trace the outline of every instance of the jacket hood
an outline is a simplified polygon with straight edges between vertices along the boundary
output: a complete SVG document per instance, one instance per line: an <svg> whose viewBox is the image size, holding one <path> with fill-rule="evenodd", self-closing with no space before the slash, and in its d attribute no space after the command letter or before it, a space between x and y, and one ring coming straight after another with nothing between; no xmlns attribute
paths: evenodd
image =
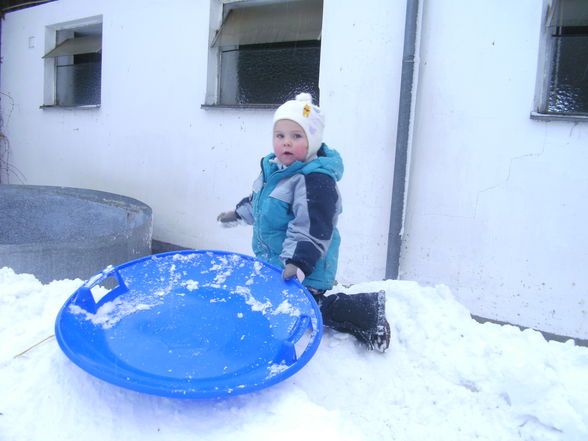
<svg viewBox="0 0 588 441"><path fill-rule="evenodd" d="M306 165L310 167L314 162L316 165L316 170L312 170L319 172L323 170L327 171L331 175L338 181L342 178L344 170L343 160L339 153L334 149L329 148L324 142L317 153L317 158Z"/></svg>

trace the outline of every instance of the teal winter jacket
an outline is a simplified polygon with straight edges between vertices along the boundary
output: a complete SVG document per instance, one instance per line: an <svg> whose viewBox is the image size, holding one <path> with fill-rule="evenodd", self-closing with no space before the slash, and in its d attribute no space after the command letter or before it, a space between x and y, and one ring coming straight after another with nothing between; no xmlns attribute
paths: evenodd
<svg viewBox="0 0 588 441"><path fill-rule="evenodd" d="M331 289L335 281L340 241L339 233L336 227L338 216L341 211L341 200L337 185L343 174L343 162L337 151L323 143L315 159L306 163L298 161L287 167L281 168L275 161L275 154L270 154L261 160L261 174L254 184L251 196L242 200L237 206L236 211L239 217L253 226L252 248L257 258L282 268L288 263L292 263L300 268L305 274L304 284L309 287L326 290Z"/></svg>

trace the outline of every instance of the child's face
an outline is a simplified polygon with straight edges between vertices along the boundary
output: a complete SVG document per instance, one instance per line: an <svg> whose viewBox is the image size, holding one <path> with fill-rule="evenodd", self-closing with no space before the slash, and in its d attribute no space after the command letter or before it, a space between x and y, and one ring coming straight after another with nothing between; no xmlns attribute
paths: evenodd
<svg viewBox="0 0 588 441"><path fill-rule="evenodd" d="M286 166L292 165L295 161L304 161L307 155L308 149L308 141L305 133L301 126L292 120L283 119L277 121L274 126L273 141L274 152L280 162Z"/></svg>

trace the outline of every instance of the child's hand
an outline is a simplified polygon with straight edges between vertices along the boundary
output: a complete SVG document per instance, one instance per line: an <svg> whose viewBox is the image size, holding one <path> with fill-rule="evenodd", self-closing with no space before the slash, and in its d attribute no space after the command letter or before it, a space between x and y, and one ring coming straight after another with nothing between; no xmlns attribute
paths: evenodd
<svg viewBox="0 0 588 441"><path fill-rule="evenodd" d="M237 225L239 220L240 219L235 211L230 211L228 212L224 212L218 215L217 217L217 221L221 222L221 224L225 227L232 227Z"/></svg>
<svg viewBox="0 0 588 441"><path fill-rule="evenodd" d="M295 277L297 278L299 282L300 282L304 281L305 275L302 270L295 265L290 263L287 263L282 273L282 278L285 279L289 279Z"/></svg>

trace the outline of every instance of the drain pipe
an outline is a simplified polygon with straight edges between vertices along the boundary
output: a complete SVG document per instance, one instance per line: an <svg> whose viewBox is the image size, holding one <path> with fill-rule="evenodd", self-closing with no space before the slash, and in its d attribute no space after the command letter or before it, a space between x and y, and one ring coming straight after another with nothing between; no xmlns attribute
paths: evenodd
<svg viewBox="0 0 588 441"><path fill-rule="evenodd" d="M419 27L420 0L407 0L405 26L402 70L396 145L390 219L386 268L386 279L398 279L400 259L406 200L410 144L412 140L412 128L414 115L413 102L416 96L415 73L415 58Z"/></svg>

